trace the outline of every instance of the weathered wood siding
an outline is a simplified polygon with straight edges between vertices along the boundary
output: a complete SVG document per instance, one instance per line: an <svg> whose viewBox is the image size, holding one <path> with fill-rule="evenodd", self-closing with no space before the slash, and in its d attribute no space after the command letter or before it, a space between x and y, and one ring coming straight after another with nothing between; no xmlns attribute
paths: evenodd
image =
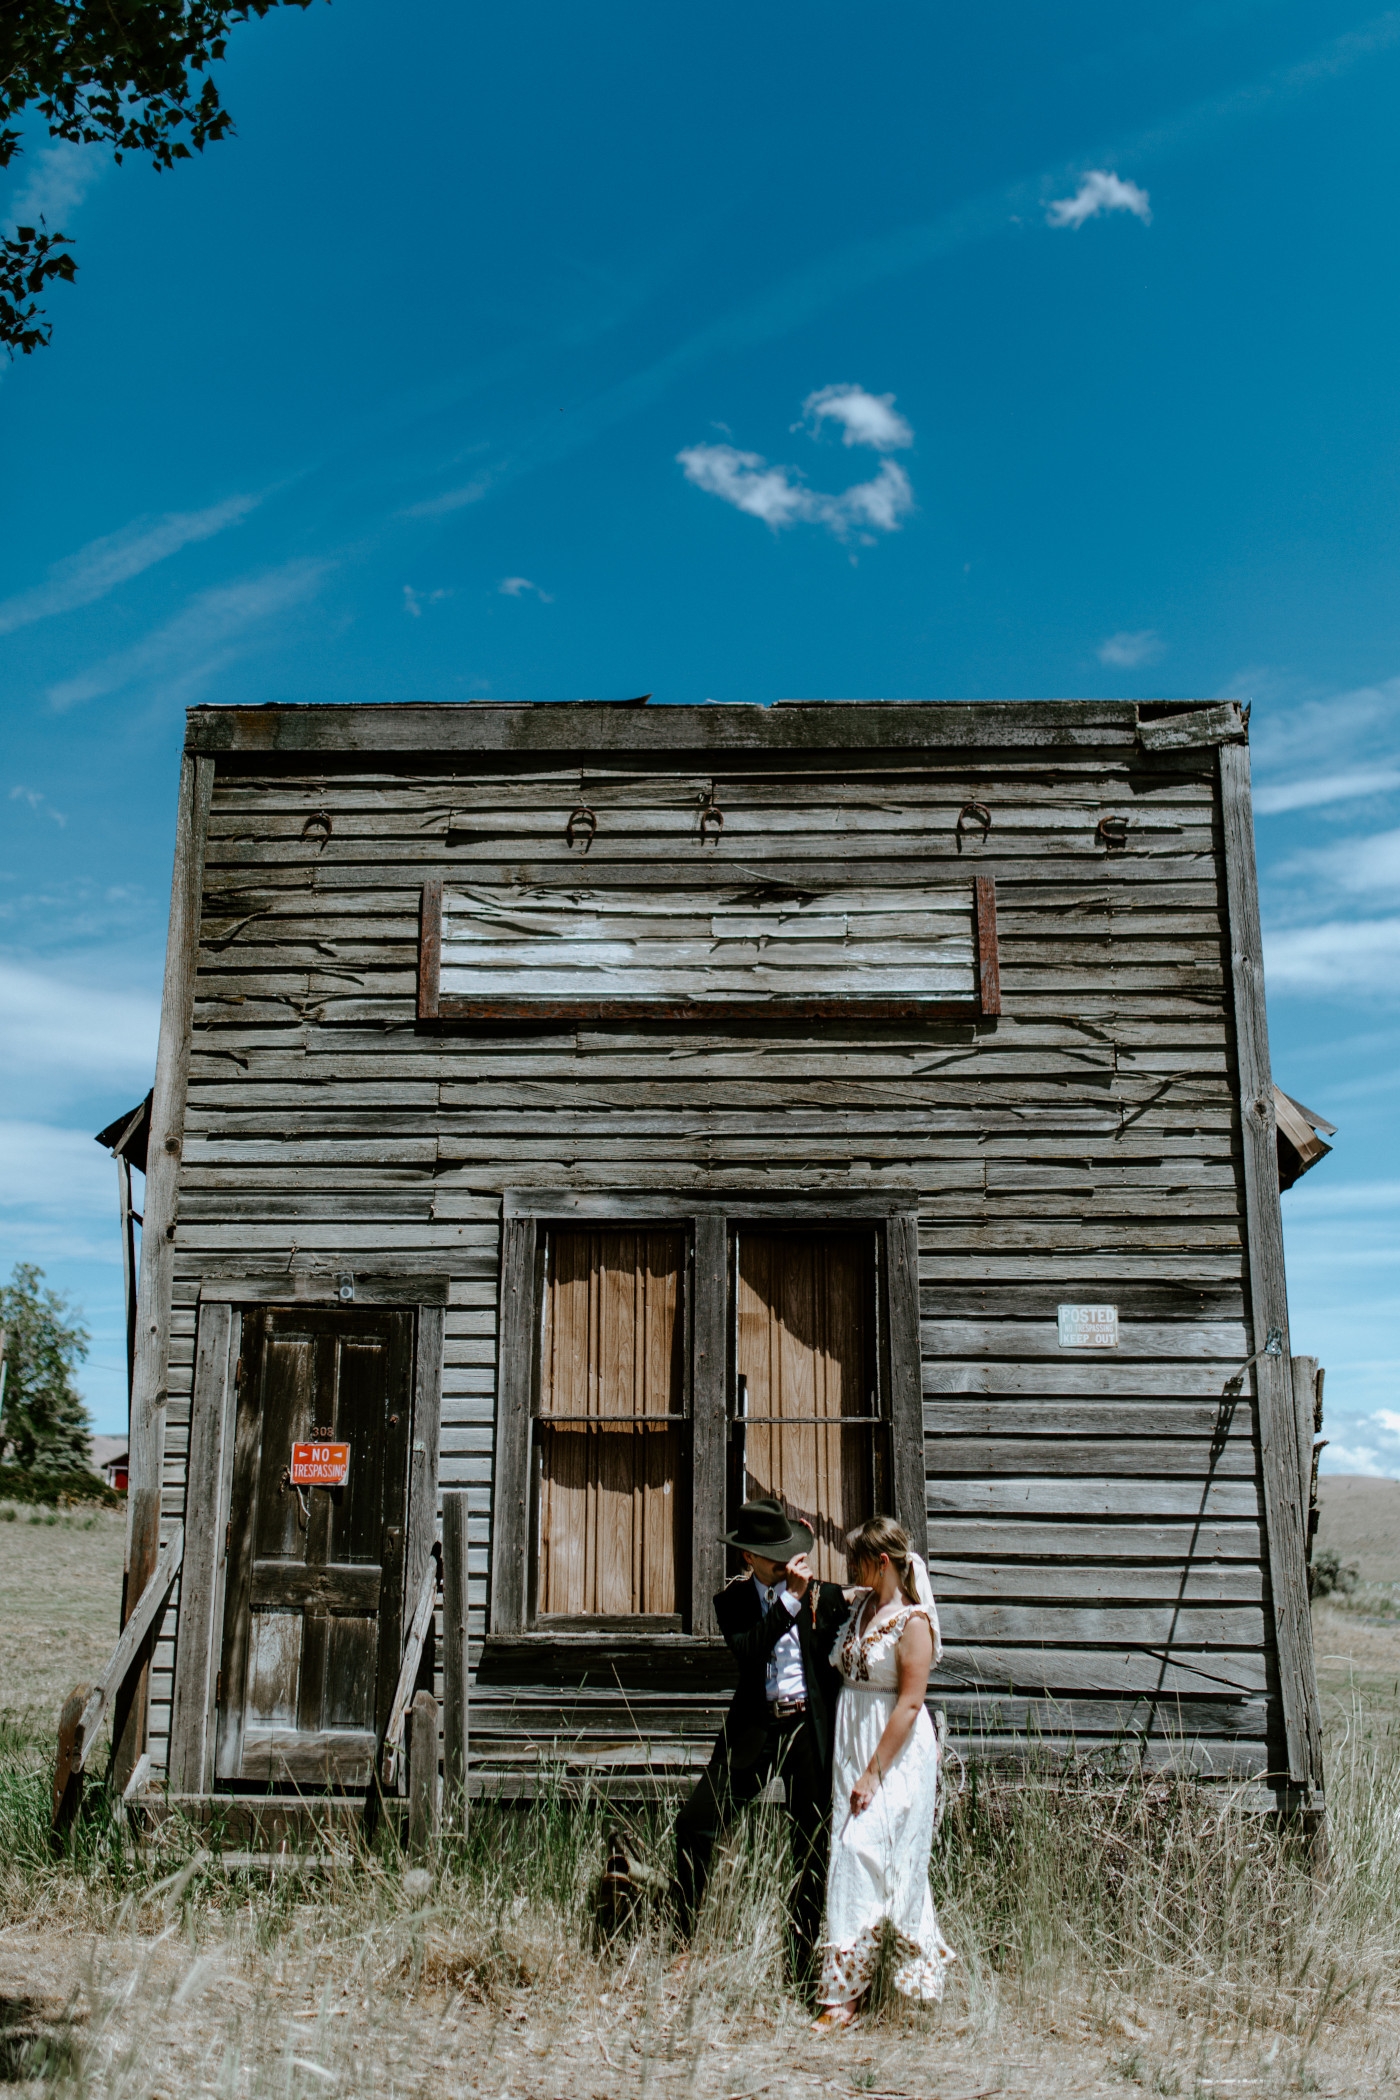
<svg viewBox="0 0 1400 2100"><path fill-rule="evenodd" d="M211 806L178 1229L164 1510L181 1514L198 1288L205 1271L278 1274L398 1264L448 1276L440 1478L470 1494L472 1652L478 1653L486 1597L502 1188L917 1189L929 1550L947 1650L937 1685L964 1753L1015 1749L1030 1732L1053 1754L1143 1738L1150 1758L1171 1759L1183 1734L1196 1761L1221 1774L1277 1769L1282 1757L1252 1386L1212 1456L1222 1381L1250 1353L1239 1132L1233 1107L1217 757L1209 747L1146 760L1130 729L1104 728L1098 749L764 754L613 758L469 756L429 771L362 757L351 772L220 757ZM420 887L427 880L577 886L583 857L563 836L581 789L599 824L586 861L587 886L729 886L744 878L894 891L985 873L995 876L1003 1011L996 1023L573 1024L434 1034L416 1027ZM642 1729L661 1758L701 1756L724 1701L723 1674L682 1697L667 1688L660 1655L625 1688L481 1690L471 1712L473 1766L530 1769L538 1747L578 1730L602 1757ZM1122 1342L1116 1353L1060 1350L1054 1313L1060 1300L1116 1302ZM171 1642L157 1656L152 1749L163 1756ZM702 843L697 817L713 784L727 822ZM1105 815L1130 819L1121 851L1097 832ZM992 828L955 827L969 801L986 805Z"/></svg>

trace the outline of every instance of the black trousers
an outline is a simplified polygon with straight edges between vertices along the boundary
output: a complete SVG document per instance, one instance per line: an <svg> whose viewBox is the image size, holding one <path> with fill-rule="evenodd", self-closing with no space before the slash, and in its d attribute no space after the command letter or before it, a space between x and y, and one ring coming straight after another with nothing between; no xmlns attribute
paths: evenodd
<svg viewBox="0 0 1400 2100"><path fill-rule="evenodd" d="M714 1849L743 1807L754 1800L775 1773L783 1778L796 1875L791 1908L794 1968L800 1978L809 1974L822 1929L830 1813L830 1774L802 1715L771 1722L736 1756L727 1756L724 1740L678 1816L676 1828L676 1873L671 1896L678 1935L688 1940L702 1904Z"/></svg>

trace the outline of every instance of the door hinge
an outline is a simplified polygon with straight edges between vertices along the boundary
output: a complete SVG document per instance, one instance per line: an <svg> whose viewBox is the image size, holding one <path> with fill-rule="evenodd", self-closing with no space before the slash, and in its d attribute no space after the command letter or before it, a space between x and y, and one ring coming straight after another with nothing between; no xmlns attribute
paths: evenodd
<svg viewBox="0 0 1400 2100"><path fill-rule="evenodd" d="M244 1360L241 1354L236 1362L234 1373L234 1386L236 1391L240 1388L244 1374Z"/></svg>
<svg viewBox="0 0 1400 2100"><path fill-rule="evenodd" d="M231 1536L231 1519L226 1523L224 1547L224 1559L227 1560L230 1546Z"/></svg>
<svg viewBox="0 0 1400 2100"><path fill-rule="evenodd" d="M214 1702L216 1707L221 1706L222 1694L222 1672L221 1667L216 1673Z"/></svg>

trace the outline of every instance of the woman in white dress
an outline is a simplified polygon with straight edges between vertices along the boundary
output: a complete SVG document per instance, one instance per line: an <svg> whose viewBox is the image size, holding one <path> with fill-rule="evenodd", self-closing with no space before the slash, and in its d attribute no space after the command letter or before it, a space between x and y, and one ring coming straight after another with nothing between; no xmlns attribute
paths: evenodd
<svg viewBox="0 0 1400 2100"><path fill-rule="evenodd" d="M873 1517L847 1538L848 1566L858 1592L830 1657L842 1677L834 1740L832 1836L819 1999L824 2008L818 2028L844 2027L854 2017L874 1978L887 1921L895 1934L893 1982L902 1995L928 2002L942 1999L946 1966L956 1958L941 1935L928 1881L938 1778L938 1742L925 1703L929 1673L942 1654L937 1615L926 1568L902 1528L886 1517Z"/></svg>

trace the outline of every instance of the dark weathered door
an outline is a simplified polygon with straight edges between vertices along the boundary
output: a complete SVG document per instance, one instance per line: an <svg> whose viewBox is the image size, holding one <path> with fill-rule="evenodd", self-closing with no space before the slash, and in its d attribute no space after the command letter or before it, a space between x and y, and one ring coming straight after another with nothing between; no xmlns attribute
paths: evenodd
<svg viewBox="0 0 1400 2100"><path fill-rule="evenodd" d="M219 1780L358 1787L367 1783L398 1675L402 1631L406 1488L411 1433L413 1314L395 1311L260 1309L244 1314L229 1528L216 1760ZM343 1487L295 1489L288 1478L294 1445L322 1438L350 1444L349 1472Z"/></svg>

